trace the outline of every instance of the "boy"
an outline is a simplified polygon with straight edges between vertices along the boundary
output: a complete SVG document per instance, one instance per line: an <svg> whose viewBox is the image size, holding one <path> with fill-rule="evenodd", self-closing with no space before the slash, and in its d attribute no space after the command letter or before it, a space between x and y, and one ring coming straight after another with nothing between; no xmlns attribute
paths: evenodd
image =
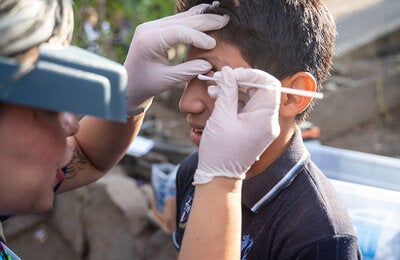
<svg viewBox="0 0 400 260"><path fill-rule="evenodd" d="M242 189L242 238L241 255L243 259L361 259L356 236L347 212L329 181L313 163L302 141L298 125L307 115L312 106L311 98L281 93L279 114L280 134L271 144L247 172ZM218 8L211 8L206 12L230 15L230 23L221 30L209 33L217 40L217 47L207 52L190 46L186 59L205 59L213 65L213 69L205 75L211 76L225 66L236 68L254 68L266 71L278 78L283 86L312 91L319 90L323 81L327 78L332 60L335 32L335 23L322 0L300 1L265 0L261 1L248 0L244 1L222 0ZM214 99L208 95L207 88L216 83L211 81L201 81L195 78L189 81L181 98L180 109L187 117L188 124L192 127L190 138L199 147L203 130L210 115L214 108ZM197 168L198 156L195 152L183 161L177 173L177 228L173 235L176 248L180 248L194 195L193 176ZM178 0L178 10L182 12L197 4L211 2L202 0ZM214 218L211 214L203 218ZM249 153L243 148L242 154Z"/></svg>

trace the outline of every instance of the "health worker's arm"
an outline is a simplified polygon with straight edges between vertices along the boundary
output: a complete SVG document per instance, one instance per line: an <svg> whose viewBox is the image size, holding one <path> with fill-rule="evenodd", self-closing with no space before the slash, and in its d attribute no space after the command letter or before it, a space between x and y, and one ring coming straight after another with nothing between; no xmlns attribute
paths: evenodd
<svg viewBox="0 0 400 260"><path fill-rule="evenodd" d="M238 68L233 70L229 67L224 67L221 72L216 73L220 79L217 85L208 87L208 91L211 96L216 98L215 106L211 116L208 120L200 142L198 167L194 176L195 193L179 256L180 259L240 259L241 237L241 192L242 182L247 171L255 161L258 156L278 137L280 130L278 117L280 101L280 82L272 76L259 70ZM249 82L261 84L267 84L275 88L275 90L253 90L248 101L242 111L238 112L238 82Z"/></svg>
<svg viewBox="0 0 400 260"><path fill-rule="evenodd" d="M88 116L83 117L80 121L80 129L76 135L68 139L69 145L74 146L74 155L72 161L67 165L65 179L57 192L64 192L78 187L83 186L95 181L100 178L108 171L124 156L125 152L130 144L137 135L140 129L145 114L143 113L128 119L126 123L119 123Z"/></svg>
<svg viewBox="0 0 400 260"><path fill-rule="evenodd" d="M195 60L175 65L170 64L167 57L167 51L177 43L190 44L203 49L211 49L215 47L216 41L204 32L220 29L228 23L230 17L212 14L203 14L204 10L211 5L202 4L192 8L186 12L145 23L139 26L134 34L130 48L124 64L128 74L127 95L127 114L130 118L126 124L110 122L91 117L86 117L81 120L79 131L74 138L69 139L70 144L76 147L74 158L68 166L66 177L58 192L61 192L85 185L96 180L102 176L121 159L130 143L136 136L141 126L146 109L150 106L153 96L160 94L200 74L208 72L212 67L206 60Z"/></svg>

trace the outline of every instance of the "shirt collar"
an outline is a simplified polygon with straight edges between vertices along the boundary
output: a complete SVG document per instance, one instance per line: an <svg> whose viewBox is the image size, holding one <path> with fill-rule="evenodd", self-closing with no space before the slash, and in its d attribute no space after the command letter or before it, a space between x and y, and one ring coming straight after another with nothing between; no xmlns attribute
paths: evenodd
<svg viewBox="0 0 400 260"><path fill-rule="evenodd" d="M242 197L243 204L254 212L256 212L270 201L282 190L289 186L290 184L300 171L305 161L309 158L309 154L303 143L300 129L297 127L295 133L290 145L282 155L266 169L261 173L251 178L245 180L243 184L243 199Z"/></svg>

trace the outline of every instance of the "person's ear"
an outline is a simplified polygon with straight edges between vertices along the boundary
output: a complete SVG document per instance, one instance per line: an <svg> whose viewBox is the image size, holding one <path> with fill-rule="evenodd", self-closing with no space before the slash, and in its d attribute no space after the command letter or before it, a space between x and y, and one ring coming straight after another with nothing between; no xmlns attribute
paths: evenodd
<svg viewBox="0 0 400 260"><path fill-rule="evenodd" d="M292 118L303 111L308 107L312 100L312 98L297 95L282 93L281 98L280 116L288 118L292 117ZM315 78L311 74L307 72L298 72L282 80L282 86L285 87L310 91L316 91L317 85Z"/></svg>

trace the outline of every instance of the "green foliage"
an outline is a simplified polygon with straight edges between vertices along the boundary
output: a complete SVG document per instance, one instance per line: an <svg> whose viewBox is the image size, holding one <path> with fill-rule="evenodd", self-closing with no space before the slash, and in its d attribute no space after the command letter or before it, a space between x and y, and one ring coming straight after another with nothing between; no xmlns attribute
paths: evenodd
<svg viewBox="0 0 400 260"><path fill-rule="evenodd" d="M73 44L77 45L112 59L122 64L129 49L130 43L135 30L136 26L142 23L174 14L175 10L175 0L74 0L75 26ZM97 16L97 22L93 22L95 31L100 34L96 39L90 38L84 29L84 24L90 16Z"/></svg>

